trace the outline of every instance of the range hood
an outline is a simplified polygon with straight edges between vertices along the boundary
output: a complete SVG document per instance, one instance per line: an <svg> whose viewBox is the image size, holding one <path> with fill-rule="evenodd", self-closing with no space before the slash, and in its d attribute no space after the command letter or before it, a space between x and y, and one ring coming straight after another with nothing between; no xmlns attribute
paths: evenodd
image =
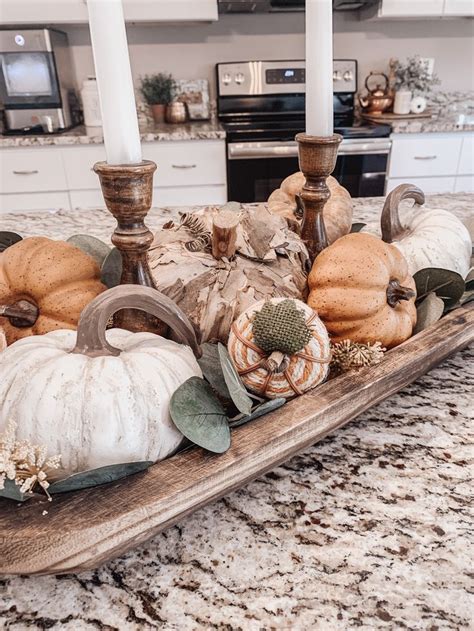
<svg viewBox="0 0 474 631"><path fill-rule="evenodd" d="M219 13L263 13L286 12L300 12L305 10L305 0L218 0ZM379 0L333 0L333 8L336 11L349 10L355 10L375 4Z"/></svg>

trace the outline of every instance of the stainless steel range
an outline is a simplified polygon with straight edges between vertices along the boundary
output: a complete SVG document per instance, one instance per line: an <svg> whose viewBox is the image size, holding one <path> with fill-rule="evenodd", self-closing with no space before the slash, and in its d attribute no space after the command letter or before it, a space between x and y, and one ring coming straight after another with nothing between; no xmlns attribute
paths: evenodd
<svg viewBox="0 0 474 631"><path fill-rule="evenodd" d="M251 61L217 64L218 115L227 132L228 197L242 202L265 201L286 176L298 170L297 147L294 136L305 129L305 76L304 61ZM357 90L357 62L353 60L334 60L334 130L345 137L339 148L338 158L334 174L354 197L383 195L388 157L391 143L389 137L391 130L388 125L361 124L355 120L355 94Z"/></svg>

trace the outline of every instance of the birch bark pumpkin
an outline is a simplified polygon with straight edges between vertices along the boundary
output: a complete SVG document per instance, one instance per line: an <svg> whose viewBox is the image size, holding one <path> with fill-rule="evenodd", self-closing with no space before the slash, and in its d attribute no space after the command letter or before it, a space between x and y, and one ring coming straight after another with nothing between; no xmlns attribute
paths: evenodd
<svg viewBox="0 0 474 631"><path fill-rule="evenodd" d="M229 335L231 325L243 311L259 300L274 297L289 297L305 300L307 290L305 268L308 257L306 247L297 234L289 229L285 220L269 212L264 205L241 208L232 212L238 213L238 221L228 235L219 220L225 210L214 207L209 207L191 215L184 215L180 224L170 225L157 233L149 252L149 262L153 278L158 289L175 301L201 332L201 341L218 340L225 344ZM215 238L223 240L214 249L215 254L220 251L227 255L217 258L212 253Z"/></svg>
<svg viewBox="0 0 474 631"><path fill-rule="evenodd" d="M188 320L171 301L152 288L126 285L105 291L86 307L79 322L78 331L58 330L39 336L29 336L12 344L2 354L0 364L0 434L11 418L17 423L17 438L46 447L46 453L60 453L63 473L67 474L119 463L163 459L175 451L184 438L173 423L169 414L169 402L174 391L191 376L203 376L191 349L200 353L194 331ZM150 313L173 328L185 346L148 332L134 333L120 329L105 330L108 320L117 311L124 308L138 308Z"/></svg>
<svg viewBox="0 0 474 631"><path fill-rule="evenodd" d="M339 184L334 177L330 176L326 179L331 196L324 206L323 217L329 244L351 231L353 209L351 196L347 190ZM301 222L302 212L297 201L305 181L305 177L301 171L287 177L282 183L279 189L274 190L268 200L268 208L274 214L284 217L292 228L298 230Z"/></svg>
<svg viewBox="0 0 474 631"><path fill-rule="evenodd" d="M100 280L100 270L94 259L69 243L57 241L42 237L31 237L17 242L0 254L0 317L0 323L5 333L8 345L26 336L43 334L56 329L75 329L81 312L88 303L106 289Z"/></svg>

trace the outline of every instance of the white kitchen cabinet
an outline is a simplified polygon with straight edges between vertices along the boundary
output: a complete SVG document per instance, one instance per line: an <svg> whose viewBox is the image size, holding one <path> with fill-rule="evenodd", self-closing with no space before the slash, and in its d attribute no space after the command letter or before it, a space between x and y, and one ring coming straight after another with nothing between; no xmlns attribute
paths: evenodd
<svg viewBox="0 0 474 631"><path fill-rule="evenodd" d="M67 191L67 183L61 153L54 149L40 147L29 149L4 150L0 154L0 173L1 193L8 194L51 191Z"/></svg>
<svg viewBox="0 0 474 631"><path fill-rule="evenodd" d="M455 192L455 177L425 177L421 178L409 177L403 177L401 178L391 178L387 179L386 184L385 194L387 194L396 187L401 184L409 183L419 187L423 192L428 194L443 193L451 193Z"/></svg>
<svg viewBox="0 0 474 631"><path fill-rule="evenodd" d="M23 25L34 24L64 24L87 23L88 19L86 0L1 0L0 7L0 25L6 25L19 24ZM217 0L123 0L125 18L127 22L206 21L217 20L218 15L217 6Z"/></svg>
<svg viewBox="0 0 474 631"><path fill-rule="evenodd" d="M371 19L406 19L454 17L474 17L474 4L473 0L379 0L378 5L371 6L361 12L362 18Z"/></svg>
<svg viewBox="0 0 474 631"><path fill-rule="evenodd" d="M466 191L471 190L472 183L470 179L474 174L474 133L470 132L444 133L391 134L392 145L387 174L386 193L399 184L407 182L415 184L427 193L441 193Z"/></svg>
<svg viewBox="0 0 474 631"><path fill-rule="evenodd" d="M444 5L444 0L382 0L379 2L378 17L385 18L402 17L442 16Z"/></svg>
<svg viewBox="0 0 474 631"><path fill-rule="evenodd" d="M454 189L454 192L458 193L474 193L474 175L461 175L456 177Z"/></svg>
<svg viewBox="0 0 474 631"><path fill-rule="evenodd" d="M463 141L459 163L458 172L459 175L467 175L474 174L474 133L470 133L469 135L464 136Z"/></svg>
<svg viewBox="0 0 474 631"><path fill-rule="evenodd" d="M392 144L389 168L389 177L426 177L456 175L463 141L462 134L398 134L392 135Z"/></svg>
<svg viewBox="0 0 474 631"><path fill-rule="evenodd" d="M445 0L443 11L443 16L457 16L474 17L474 0Z"/></svg>
<svg viewBox="0 0 474 631"><path fill-rule="evenodd" d="M71 145L65 146L19 148L7 148L0 151L0 200L2 212L64 208L80 209L104 206L99 179L93 169L94 163L105 159L104 145ZM153 205L177 205L224 204L227 200L225 140L200 140L148 142L142 144L143 156L156 162L158 166L154 181Z"/></svg>

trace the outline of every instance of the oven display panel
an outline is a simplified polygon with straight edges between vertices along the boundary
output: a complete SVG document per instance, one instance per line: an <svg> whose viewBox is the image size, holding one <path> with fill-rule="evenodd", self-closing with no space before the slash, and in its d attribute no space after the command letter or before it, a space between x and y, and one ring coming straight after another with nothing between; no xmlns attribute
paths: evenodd
<svg viewBox="0 0 474 631"><path fill-rule="evenodd" d="M305 81L305 69L301 68L282 68L280 69L267 69L265 72L265 78L266 84L303 84Z"/></svg>

